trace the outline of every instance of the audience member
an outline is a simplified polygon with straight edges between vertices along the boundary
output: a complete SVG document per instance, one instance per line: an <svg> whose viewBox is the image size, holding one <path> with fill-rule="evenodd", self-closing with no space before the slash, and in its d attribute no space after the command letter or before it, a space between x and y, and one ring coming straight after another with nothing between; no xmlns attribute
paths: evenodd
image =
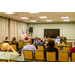
<svg viewBox="0 0 75 75"><path fill-rule="evenodd" d="M39 43L36 43L36 48L39 49L37 47L40 46L44 46L44 50L45 48L43 41L42 43L40 38L39 37L38 42Z"/></svg>
<svg viewBox="0 0 75 75"><path fill-rule="evenodd" d="M50 37L48 37L46 41L46 44L47 46L50 39Z"/></svg>
<svg viewBox="0 0 75 75"><path fill-rule="evenodd" d="M46 43L47 37L48 36L45 36L43 42Z"/></svg>
<svg viewBox="0 0 75 75"><path fill-rule="evenodd" d="M30 42L33 42L29 39L26 46L23 47L23 49L22 54L24 50L32 50L33 52L33 57L35 57L34 50L37 50L35 46L30 44L32 43Z"/></svg>
<svg viewBox="0 0 75 75"><path fill-rule="evenodd" d="M5 37L5 38L4 42L7 43L9 43L8 37Z"/></svg>
<svg viewBox="0 0 75 75"><path fill-rule="evenodd" d="M49 40L48 45L49 46L45 49L44 53L45 57L46 60L46 52L56 52L56 60L58 60L58 49L54 47L55 43L53 40Z"/></svg>
<svg viewBox="0 0 75 75"><path fill-rule="evenodd" d="M56 40L55 38L55 43L60 43L60 39L58 35Z"/></svg>
<svg viewBox="0 0 75 75"><path fill-rule="evenodd" d="M7 60L12 59L18 58L19 54L12 48L13 47L8 44L8 43L4 43L2 46L1 50L3 51L1 52L0 53L0 59L9 59ZM11 52L8 51L11 50Z"/></svg>
<svg viewBox="0 0 75 75"><path fill-rule="evenodd" d="M23 45L25 41L27 44L28 41L28 37L25 37L25 40L23 41Z"/></svg>
<svg viewBox="0 0 75 75"><path fill-rule="evenodd" d="M16 49L19 51L19 55L21 55L21 52L22 50L17 41L15 37L13 37L11 44L16 45Z"/></svg>
<svg viewBox="0 0 75 75"><path fill-rule="evenodd" d="M70 59L71 62L72 52L75 52L75 47L72 47L69 53Z"/></svg>
<svg viewBox="0 0 75 75"><path fill-rule="evenodd" d="M24 30L21 36L21 40L23 40L23 42L26 36L26 34L24 32Z"/></svg>
<svg viewBox="0 0 75 75"><path fill-rule="evenodd" d="M38 43L38 36L36 34L36 37L34 39L34 43L33 43L36 47L36 43Z"/></svg>

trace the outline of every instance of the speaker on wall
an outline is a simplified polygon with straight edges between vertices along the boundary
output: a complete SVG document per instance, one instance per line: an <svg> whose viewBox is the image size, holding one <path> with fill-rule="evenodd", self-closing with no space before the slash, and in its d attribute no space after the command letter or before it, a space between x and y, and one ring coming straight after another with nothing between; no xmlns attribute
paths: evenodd
<svg viewBox="0 0 75 75"><path fill-rule="evenodd" d="M33 32L33 27L30 27L29 30L29 32Z"/></svg>

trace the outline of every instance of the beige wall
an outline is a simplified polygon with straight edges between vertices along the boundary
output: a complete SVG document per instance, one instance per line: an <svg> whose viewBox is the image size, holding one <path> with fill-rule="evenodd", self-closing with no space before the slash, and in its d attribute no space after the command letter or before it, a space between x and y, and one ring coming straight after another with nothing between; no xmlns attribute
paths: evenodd
<svg viewBox="0 0 75 75"><path fill-rule="evenodd" d="M44 29L60 29L60 36L62 36L62 35L66 37L68 37L66 38L70 41L75 41L75 23L69 23L71 24L67 23L69 24L29 24L29 27L33 27L33 32L32 36L33 38L37 35L39 36L37 37L44 38ZM29 37L31 37L30 34L29 32Z"/></svg>

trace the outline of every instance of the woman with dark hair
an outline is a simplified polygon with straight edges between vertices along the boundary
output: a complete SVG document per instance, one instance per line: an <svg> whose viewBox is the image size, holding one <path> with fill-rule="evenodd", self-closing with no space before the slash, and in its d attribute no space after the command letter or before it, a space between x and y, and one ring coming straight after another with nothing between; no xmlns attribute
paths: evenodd
<svg viewBox="0 0 75 75"><path fill-rule="evenodd" d="M21 55L21 49L15 37L13 37L11 44L16 45L17 50L19 51L19 55Z"/></svg>
<svg viewBox="0 0 75 75"><path fill-rule="evenodd" d="M58 60L58 49L54 47L55 43L53 40L49 40L48 45L49 46L45 49L44 54L46 60L46 52L56 52L56 60Z"/></svg>
<svg viewBox="0 0 75 75"><path fill-rule="evenodd" d="M8 37L5 37L5 38L4 42L7 43L9 43Z"/></svg>

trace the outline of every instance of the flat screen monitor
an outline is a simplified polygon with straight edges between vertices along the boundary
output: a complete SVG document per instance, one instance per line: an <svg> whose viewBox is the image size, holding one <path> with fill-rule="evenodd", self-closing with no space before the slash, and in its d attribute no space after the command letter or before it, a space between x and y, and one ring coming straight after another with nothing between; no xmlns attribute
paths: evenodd
<svg viewBox="0 0 75 75"><path fill-rule="evenodd" d="M60 29L44 29L44 36L46 36L52 38L57 38L55 37L60 36Z"/></svg>

